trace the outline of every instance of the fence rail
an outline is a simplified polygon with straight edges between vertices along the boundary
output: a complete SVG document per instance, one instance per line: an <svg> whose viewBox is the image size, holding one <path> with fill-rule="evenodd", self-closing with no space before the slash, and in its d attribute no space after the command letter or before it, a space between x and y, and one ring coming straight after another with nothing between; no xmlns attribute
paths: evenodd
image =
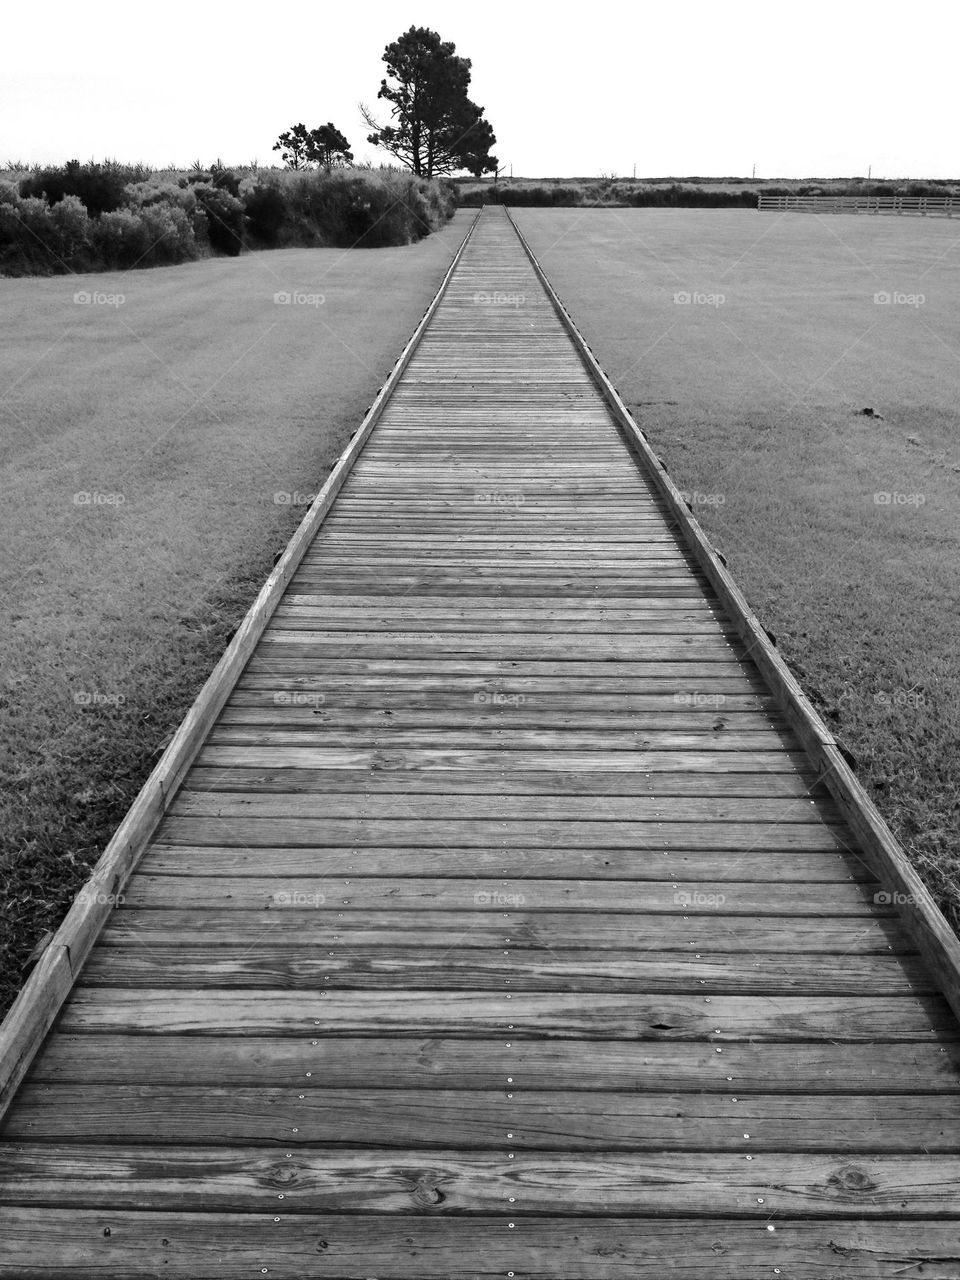
<svg viewBox="0 0 960 1280"><path fill-rule="evenodd" d="M947 197L840 195L803 196L793 195L770 195L758 194L758 211L791 211L821 213L859 213L878 214L883 213L951 216L960 214L960 197Z"/></svg>

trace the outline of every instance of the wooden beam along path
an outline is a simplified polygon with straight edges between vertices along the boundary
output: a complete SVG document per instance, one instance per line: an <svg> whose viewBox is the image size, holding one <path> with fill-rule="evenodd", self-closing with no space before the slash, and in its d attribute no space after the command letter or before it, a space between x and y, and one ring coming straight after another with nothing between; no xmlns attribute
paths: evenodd
<svg viewBox="0 0 960 1280"><path fill-rule="evenodd" d="M113 882L116 902L10 1106L0 1140L0 1277L327 1280L527 1276L560 1280L960 1277L960 1028L948 998L953 989L846 819L849 811L797 734L792 709L754 661L756 650L650 468L636 455L507 216L492 208L482 214L424 326L288 573L239 678L235 673L128 879Z"/></svg>

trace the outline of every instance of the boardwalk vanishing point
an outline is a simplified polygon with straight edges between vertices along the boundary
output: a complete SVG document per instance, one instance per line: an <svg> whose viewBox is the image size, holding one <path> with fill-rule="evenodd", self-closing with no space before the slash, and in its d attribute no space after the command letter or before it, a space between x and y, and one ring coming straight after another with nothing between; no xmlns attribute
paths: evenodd
<svg viewBox="0 0 960 1280"><path fill-rule="evenodd" d="M960 1278L960 961L953 936L563 310L504 209L479 215L419 328L233 642L31 976L0 1035L0 1277L18 1280L314 1280L467 1280L508 1277L566 1280L843 1280Z"/></svg>

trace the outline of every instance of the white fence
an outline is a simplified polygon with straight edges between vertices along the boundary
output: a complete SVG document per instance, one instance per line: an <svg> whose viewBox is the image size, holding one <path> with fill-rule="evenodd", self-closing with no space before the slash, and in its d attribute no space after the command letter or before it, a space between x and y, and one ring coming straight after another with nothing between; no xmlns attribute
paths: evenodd
<svg viewBox="0 0 960 1280"><path fill-rule="evenodd" d="M765 195L761 193L758 197L758 211L792 211L818 213L914 214L947 216L960 215L960 197L876 196L830 196Z"/></svg>

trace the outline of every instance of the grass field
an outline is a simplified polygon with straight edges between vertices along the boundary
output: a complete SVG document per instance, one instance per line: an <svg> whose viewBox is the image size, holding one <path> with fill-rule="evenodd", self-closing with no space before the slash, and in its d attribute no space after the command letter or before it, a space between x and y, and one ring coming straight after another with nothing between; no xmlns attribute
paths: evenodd
<svg viewBox="0 0 960 1280"><path fill-rule="evenodd" d="M210 260L153 271L0 281L3 320L0 347L0 531L4 625L0 658L0 828L3 916L13 922L0 943L0 1007L5 1008L21 983L23 962L43 932L57 923L248 606L425 309L472 216L463 212L442 231L406 248L353 251L292 249Z"/></svg>
<svg viewBox="0 0 960 1280"><path fill-rule="evenodd" d="M954 922L960 923L960 300L960 227L947 219L757 214L749 211L520 210L514 215L572 316L665 463L782 652L834 732L856 758L858 774Z"/></svg>

